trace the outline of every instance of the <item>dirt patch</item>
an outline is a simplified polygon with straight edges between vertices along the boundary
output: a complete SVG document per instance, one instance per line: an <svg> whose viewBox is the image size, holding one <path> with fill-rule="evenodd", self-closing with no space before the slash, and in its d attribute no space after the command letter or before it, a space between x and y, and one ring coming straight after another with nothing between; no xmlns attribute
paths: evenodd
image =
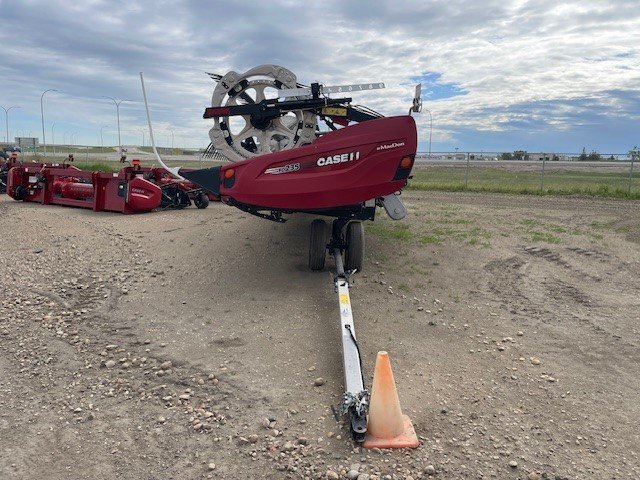
<svg viewBox="0 0 640 480"><path fill-rule="evenodd" d="M412 418L422 445L412 452L381 452L356 449L337 410L343 388L337 317L330 273L306 271L308 217L294 217L284 225L269 223L215 203L207 209L125 216L19 203L0 196L0 230L11 234L0 257L0 408L0 478L326 478L329 470L344 478L354 469L370 479L465 478L525 479L533 472L541 479L640 478L640 438L637 431L640 352L640 247L633 237L640 215L636 202L575 198L412 192L404 196L410 213L403 225L380 218L367 236L366 270L356 277L351 299L368 383L377 350L389 350L404 411ZM317 388L313 379L322 376L327 383Z"/></svg>

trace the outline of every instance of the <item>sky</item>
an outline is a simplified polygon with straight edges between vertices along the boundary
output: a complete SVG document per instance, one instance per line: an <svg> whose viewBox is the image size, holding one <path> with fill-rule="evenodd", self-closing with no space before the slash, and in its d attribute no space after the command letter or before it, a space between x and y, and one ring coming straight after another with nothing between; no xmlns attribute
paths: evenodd
<svg viewBox="0 0 640 480"><path fill-rule="evenodd" d="M213 0L138 1L0 0L0 106L20 106L9 111L9 136L41 136L41 94L51 88L43 97L46 141L101 145L117 145L116 106L106 96L121 100L120 119L123 145L149 143L139 76L143 71L158 146L207 147L211 120L201 119L205 107L210 106L214 83L204 72L243 72L260 64L277 64L294 71L301 83L319 82L328 85L384 81L386 89L356 94L353 100L388 116L407 114L416 82L422 84L424 110L417 116L420 150L427 151L431 132L432 151L530 151L624 153L640 143L640 0L529 1L525 0L368 1L326 0L319 2L297 2L290 0L220 2ZM5 119L0 119L0 139L6 138Z"/></svg>

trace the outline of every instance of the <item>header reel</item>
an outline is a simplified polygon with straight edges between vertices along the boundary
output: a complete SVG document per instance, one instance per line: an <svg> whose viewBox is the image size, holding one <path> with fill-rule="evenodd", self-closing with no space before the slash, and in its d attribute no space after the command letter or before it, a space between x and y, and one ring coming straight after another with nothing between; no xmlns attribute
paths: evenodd
<svg viewBox="0 0 640 480"><path fill-rule="evenodd" d="M214 125L209 132L212 146L219 153L231 161L239 161L256 156L299 147L313 142L319 133L317 124L319 119L323 120L331 130L336 130L335 124L346 126L350 121L361 122L383 116L364 107L350 105L352 98L328 98L328 94L356 92L384 88L384 83L378 83L335 86L325 86L315 83L308 87L297 83L295 74L285 68L274 65L261 65L241 74L231 71L224 76L208 73L217 83L212 99L212 106L206 109L203 118L214 118Z"/></svg>
<svg viewBox="0 0 640 480"><path fill-rule="evenodd" d="M263 107L278 100L278 90L297 87L296 77L290 70L274 65L261 65L241 74L232 71L221 77L211 75L218 82L212 96L212 107L207 109L204 118L214 118L214 125L208 133L215 149L231 161L238 161L255 156L312 143L315 138L316 118L313 113L299 108L267 115Z"/></svg>

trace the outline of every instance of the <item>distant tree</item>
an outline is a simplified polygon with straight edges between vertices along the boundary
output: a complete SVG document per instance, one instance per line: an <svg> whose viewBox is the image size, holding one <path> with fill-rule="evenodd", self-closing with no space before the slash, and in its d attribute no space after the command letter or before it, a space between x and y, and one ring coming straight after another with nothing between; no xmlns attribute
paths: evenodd
<svg viewBox="0 0 640 480"><path fill-rule="evenodd" d="M607 159L610 161L614 161L616 160L614 156L613 155L609 155L611 156Z"/></svg>
<svg viewBox="0 0 640 480"><path fill-rule="evenodd" d="M520 151L514 151L513 154L514 159L519 160L528 160L529 158L529 156L526 151L518 150Z"/></svg>
<svg viewBox="0 0 640 480"><path fill-rule="evenodd" d="M552 159L552 161L559 161L559 156L557 154L553 154Z"/></svg>
<svg viewBox="0 0 640 480"><path fill-rule="evenodd" d="M587 155L584 147L583 146L582 152L579 157L579 161L587 161L588 157L588 155Z"/></svg>
<svg viewBox="0 0 640 480"><path fill-rule="evenodd" d="M513 160L514 157L513 156L510 152L505 152L501 154L500 157L501 160Z"/></svg>
<svg viewBox="0 0 640 480"><path fill-rule="evenodd" d="M638 146L636 146L628 152L629 157L633 160L636 161L640 160L640 150Z"/></svg>
<svg viewBox="0 0 640 480"><path fill-rule="evenodd" d="M601 161L602 159L601 155L594 150L587 156L588 161Z"/></svg>

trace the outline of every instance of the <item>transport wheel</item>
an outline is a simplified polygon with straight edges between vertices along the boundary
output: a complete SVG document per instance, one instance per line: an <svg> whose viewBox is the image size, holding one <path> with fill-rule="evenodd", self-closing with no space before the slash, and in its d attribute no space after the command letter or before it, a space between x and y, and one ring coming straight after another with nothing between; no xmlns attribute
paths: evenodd
<svg viewBox="0 0 640 480"><path fill-rule="evenodd" d="M324 220L316 219L311 223L310 234L309 257L309 268L312 270L320 270L324 269L326 256L326 223Z"/></svg>
<svg viewBox="0 0 640 480"><path fill-rule="evenodd" d="M346 228L346 244L347 246L345 250L345 270L353 270L362 271L364 260L364 227L362 221L350 221Z"/></svg>
<svg viewBox="0 0 640 480"><path fill-rule="evenodd" d="M203 193L199 193L194 199L195 206L199 209L204 209L208 207L209 203L209 199L207 195Z"/></svg>
<svg viewBox="0 0 640 480"><path fill-rule="evenodd" d="M191 204L191 202L187 193L179 189L176 189L175 195L173 201L174 199L174 208L179 209L185 208Z"/></svg>
<svg viewBox="0 0 640 480"><path fill-rule="evenodd" d="M18 185L14 190L14 199L19 201L24 199L27 193L27 189L21 185Z"/></svg>

